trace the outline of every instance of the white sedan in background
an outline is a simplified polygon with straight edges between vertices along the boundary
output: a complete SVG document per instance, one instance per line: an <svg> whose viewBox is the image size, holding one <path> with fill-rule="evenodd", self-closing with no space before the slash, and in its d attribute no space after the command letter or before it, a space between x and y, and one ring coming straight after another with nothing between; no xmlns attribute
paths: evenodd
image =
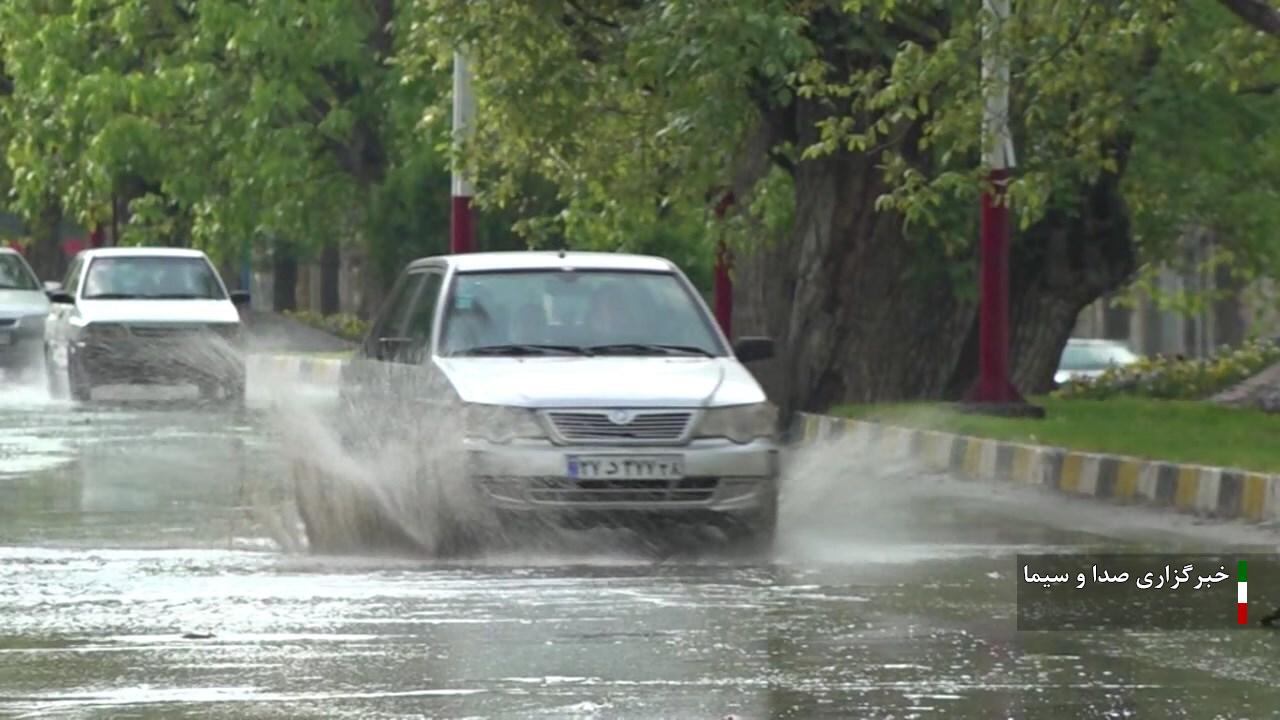
<svg viewBox="0 0 1280 720"><path fill-rule="evenodd" d="M39 370L45 322L50 306L45 290L23 256L13 249L0 247L0 375L21 374Z"/></svg>
<svg viewBox="0 0 1280 720"><path fill-rule="evenodd" d="M54 304L46 325L45 344L51 391L58 392L64 376L72 398L87 402L96 386L130 384L195 384L202 397L242 401L245 381L244 359L241 350L241 323L236 305L249 301L247 292L229 293L210 260L199 250L175 248L107 248L82 251L72 262L61 290L49 294Z"/></svg>
<svg viewBox="0 0 1280 720"><path fill-rule="evenodd" d="M1097 377L1110 368L1124 366L1137 362L1140 358L1121 342L1112 340L1071 338L1067 343L1054 378L1056 383L1061 384L1071 380Z"/></svg>

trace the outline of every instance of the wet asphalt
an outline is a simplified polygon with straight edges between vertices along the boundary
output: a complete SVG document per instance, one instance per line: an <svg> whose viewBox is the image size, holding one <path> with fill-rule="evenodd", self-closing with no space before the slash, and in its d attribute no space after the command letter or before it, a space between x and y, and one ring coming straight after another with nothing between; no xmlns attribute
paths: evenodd
<svg viewBox="0 0 1280 720"><path fill-rule="evenodd" d="M1255 718L1280 716L1280 636L1268 632L1018 633L1015 629L1015 557L1018 553L1245 548L1269 552L1276 545L1270 533L1064 499L1029 490L969 485L829 448L793 460L783 488L781 536L773 553L747 558L700 548L658 559L588 535L559 549L496 554L463 561L381 556L321 557L306 552L285 479L280 427L290 419L263 406L280 387L251 380L251 408L239 410L146 392L81 404L49 400L39 388L0 389L0 717L147 718L195 717L582 718Z"/></svg>

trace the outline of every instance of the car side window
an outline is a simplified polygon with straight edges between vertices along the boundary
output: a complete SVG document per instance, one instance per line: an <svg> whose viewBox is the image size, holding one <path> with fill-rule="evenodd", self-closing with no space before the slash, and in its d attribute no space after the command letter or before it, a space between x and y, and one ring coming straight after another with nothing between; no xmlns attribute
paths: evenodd
<svg viewBox="0 0 1280 720"><path fill-rule="evenodd" d="M365 356L381 360L395 360L399 349L405 342L404 327L414 300L426 277L426 273L421 271L403 274L393 288L390 296L384 305L382 314L368 337L364 351Z"/></svg>
<svg viewBox="0 0 1280 720"><path fill-rule="evenodd" d="M84 263L83 257L76 257L69 268L63 282L63 290L68 293L74 295L77 291L77 287Z"/></svg>
<svg viewBox="0 0 1280 720"><path fill-rule="evenodd" d="M435 326L436 311L439 305L440 292L443 285L443 275L435 271L426 273L424 280L413 304L405 326L404 334L408 341L407 356L411 362L418 362L430 354L430 346Z"/></svg>

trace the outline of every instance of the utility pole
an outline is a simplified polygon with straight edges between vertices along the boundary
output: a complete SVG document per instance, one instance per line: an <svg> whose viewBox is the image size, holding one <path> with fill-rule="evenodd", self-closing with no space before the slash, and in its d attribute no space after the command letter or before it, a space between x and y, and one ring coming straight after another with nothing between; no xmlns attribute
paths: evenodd
<svg viewBox="0 0 1280 720"><path fill-rule="evenodd" d="M468 60L464 53L455 51L453 65L453 122L452 127L455 152L452 171L450 253L466 253L474 251L474 232L472 198L475 190L466 174L467 170L462 152L469 147L474 134L475 103Z"/></svg>
<svg viewBox="0 0 1280 720"><path fill-rule="evenodd" d="M1043 415L1043 409L1027 404L1011 382L1009 363L1009 250L1011 223L1007 191L1015 161L1013 144L1009 126L1009 93L1010 71L1008 58L1002 46L1001 31L1010 14L1010 0L983 0L984 10L982 73L984 104L982 129L985 165L989 170L988 183L981 196L979 347L979 375L967 398L969 410L1014 415Z"/></svg>

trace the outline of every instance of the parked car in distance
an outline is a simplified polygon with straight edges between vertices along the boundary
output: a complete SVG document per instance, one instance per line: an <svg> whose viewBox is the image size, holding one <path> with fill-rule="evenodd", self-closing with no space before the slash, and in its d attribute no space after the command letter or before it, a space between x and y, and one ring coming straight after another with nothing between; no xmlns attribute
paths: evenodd
<svg viewBox="0 0 1280 720"><path fill-rule="evenodd" d="M465 487L494 514L520 528L546 521L570 525L589 517L616 524L714 526L737 547L770 543L776 527L778 494L777 412L743 362L768 358L774 346L765 338L743 338L732 348L688 278L670 261L655 257L601 253L507 252L434 257L413 261L402 273L343 378L344 407L356 414L363 402L372 406L356 423L392 417L386 407L414 401L409 415L422 418L456 401L464 460ZM299 483L299 504L314 549L337 550L325 531L342 521L317 483ZM404 397L412 388L440 387L436 398ZM466 526L449 530L465 536Z"/></svg>
<svg viewBox="0 0 1280 720"><path fill-rule="evenodd" d="M1128 365L1138 361L1139 357L1135 354L1123 342L1111 340L1071 338L1065 347L1054 379L1056 383L1061 384L1074 379L1097 377L1109 368Z"/></svg>
<svg viewBox="0 0 1280 720"><path fill-rule="evenodd" d="M241 323L236 305L249 301L247 292L229 293L210 260L199 250L176 248L101 248L82 251L73 259L61 288L49 294L53 303L45 334L45 348L51 391L59 392L63 377L70 395L77 400L88 401L95 386L128 384L195 384L203 397L243 400L246 368L241 350Z"/></svg>
<svg viewBox="0 0 1280 720"><path fill-rule="evenodd" d="M50 305L45 289L23 256L12 248L0 247L0 374L6 376L39 373L41 366L45 324Z"/></svg>

